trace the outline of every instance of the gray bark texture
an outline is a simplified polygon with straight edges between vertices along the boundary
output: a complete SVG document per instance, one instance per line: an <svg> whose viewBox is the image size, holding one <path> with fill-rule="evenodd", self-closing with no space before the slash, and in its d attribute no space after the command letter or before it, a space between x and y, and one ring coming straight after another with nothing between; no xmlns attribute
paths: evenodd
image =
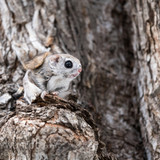
<svg viewBox="0 0 160 160"><path fill-rule="evenodd" d="M0 159L5 160L40 160L44 159L49 160L88 160L97 159L141 160L145 159L152 160L160 160L160 152L159 119L160 115L159 102L160 89L159 84L159 33L159 22L160 2L155 0L59 0L0 0ZM82 73L72 84L73 93L77 95L79 104L72 101L67 101L48 95L46 102L39 98L31 105L27 105L22 97L16 100L17 91L22 85L22 80L25 73L25 63L38 55L48 51L52 52L56 45L64 52L75 56L80 59L83 69ZM73 95L71 100L75 99Z"/></svg>
<svg viewBox="0 0 160 160"><path fill-rule="evenodd" d="M160 19L159 15L160 11L160 2L155 0L151 1L147 0L141 1L132 1L132 16L133 31L132 44L134 52L135 58L135 66L134 68L135 72L138 72L137 83L137 87L139 102L139 106L141 134L143 139L143 142L147 156L147 159L152 160L159 160L160 158L160 118L159 95L160 97L160 78L159 80L160 74L159 69L160 65L159 61L160 41Z"/></svg>
<svg viewBox="0 0 160 160"><path fill-rule="evenodd" d="M34 159L38 160L43 159L50 160L55 159L59 160L64 159L72 160L80 159L84 160L93 159L99 159L97 154L98 144L98 134L97 129L93 123L88 112L83 110L77 105L73 103L56 99L52 96L46 97L47 105L43 101L39 101L35 104L29 106L21 100L17 101L16 110L16 114L11 116L5 124L1 128L0 138L1 142L0 149L0 159Z"/></svg>

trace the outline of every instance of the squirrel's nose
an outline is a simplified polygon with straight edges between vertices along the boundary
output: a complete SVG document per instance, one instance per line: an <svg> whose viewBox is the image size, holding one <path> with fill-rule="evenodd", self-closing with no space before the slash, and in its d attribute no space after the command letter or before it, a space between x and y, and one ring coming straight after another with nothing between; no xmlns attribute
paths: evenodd
<svg viewBox="0 0 160 160"><path fill-rule="evenodd" d="M82 70L82 68L81 63L78 68L78 69L79 74Z"/></svg>
<svg viewBox="0 0 160 160"><path fill-rule="evenodd" d="M82 70L82 68L79 68L78 70L79 74Z"/></svg>

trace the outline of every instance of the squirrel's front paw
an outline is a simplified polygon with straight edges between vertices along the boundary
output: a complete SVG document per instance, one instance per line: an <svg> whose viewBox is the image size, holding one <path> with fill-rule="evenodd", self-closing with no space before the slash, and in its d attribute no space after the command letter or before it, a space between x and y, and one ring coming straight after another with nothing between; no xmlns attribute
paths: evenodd
<svg viewBox="0 0 160 160"><path fill-rule="evenodd" d="M57 96L59 95L59 92L54 91L56 92L51 92L52 95Z"/></svg>
<svg viewBox="0 0 160 160"><path fill-rule="evenodd" d="M42 99L43 100L45 101L45 96L50 93L46 92L48 91L43 91L40 96Z"/></svg>

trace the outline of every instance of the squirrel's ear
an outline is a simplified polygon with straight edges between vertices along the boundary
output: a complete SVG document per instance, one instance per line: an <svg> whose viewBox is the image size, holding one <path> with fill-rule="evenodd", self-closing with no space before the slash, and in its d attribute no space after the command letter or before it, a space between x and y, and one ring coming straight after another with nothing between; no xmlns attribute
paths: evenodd
<svg viewBox="0 0 160 160"><path fill-rule="evenodd" d="M61 56L60 58L60 55L56 54L57 55L53 55L49 57L49 64L51 68L57 66L57 64L60 60Z"/></svg>
<svg viewBox="0 0 160 160"><path fill-rule="evenodd" d="M50 61L56 63L54 62L58 63L60 59L60 55L57 54L55 55L50 56Z"/></svg>
<svg viewBox="0 0 160 160"><path fill-rule="evenodd" d="M58 64L59 61L60 59L60 56L58 55L56 55L55 60Z"/></svg>

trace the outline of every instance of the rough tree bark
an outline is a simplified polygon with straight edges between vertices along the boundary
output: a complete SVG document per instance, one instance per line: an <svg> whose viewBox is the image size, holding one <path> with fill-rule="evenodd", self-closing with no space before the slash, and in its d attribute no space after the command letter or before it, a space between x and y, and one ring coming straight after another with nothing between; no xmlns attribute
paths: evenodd
<svg viewBox="0 0 160 160"><path fill-rule="evenodd" d="M121 0L87 0L83 1L73 0L36 0L32 1L20 0L0 0L0 84L0 104L0 126L1 144L6 147L0 147L1 151L4 149L3 156L15 159L13 156L23 156L30 155L30 159L35 159L36 154L42 149L49 158L52 149L56 151L58 159L63 151L66 157L65 142L59 145L61 141L56 140L58 149L48 144L55 143L55 139L60 137L66 140L63 135L70 135L74 136L73 141L69 140L67 144L68 150L72 147L76 150L80 146L81 149L79 153L83 153L84 148L89 145L90 139L92 143L88 149L92 156L85 158L86 154L81 154L77 155L72 152L67 155L83 159L87 159L99 158L101 150L100 142L91 119L87 122L86 115L83 109L73 109L68 102L67 108L63 107L65 102L57 101L52 102L52 109L49 104L41 106L36 105L26 107L19 103L15 105L15 101L13 100L14 94L22 83L22 79L25 72L21 62L31 59L40 53L53 50L53 44L59 46L64 53L69 53L81 59L83 68L83 72L78 80L74 81L72 87L74 91L78 94L78 101L82 107L92 113L93 118L100 130L100 134L101 138L106 145L107 152L113 152L118 159L140 160L145 158L145 152L146 150L148 159L155 159L159 156L158 117L159 113L158 104L158 98L157 94L152 94L158 86L159 69L158 54L159 16L158 1L140 0L133 1ZM87 134L82 125L76 130L71 119L74 115L76 120L86 125ZM40 135L49 143L38 142ZM27 147L31 142L30 151L25 149L25 153L21 152ZM22 128L27 133L27 137L23 136L25 132L21 132ZM7 155L6 149L10 149L10 155ZM86 144L78 146L79 141ZM68 131L67 133L63 132L65 127ZM91 132L89 139L86 135ZM6 140L4 134L9 137ZM13 149L17 151L14 155ZM16 106L16 111L12 110ZM13 137L9 134L13 132ZM70 118L66 119L68 114ZM142 140L145 146L143 148Z"/></svg>
<svg viewBox="0 0 160 160"><path fill-rule="evenodd" d="M75 103L57 99L52 96L46 97L47 104L43 101L38 101L34 104L29 106L21 100L18 101L16 107L16 114L9 118L7 122L1 127L0 138L1 143L0 148L0 159L13 159L17 160L22 159L37 159L35 160L47 159L51 160L56 159L62 160L63 159L73 160L80 159L84 160L95 159L100 159L97 153L99 143L98 136L98 131L88 113L82 109L77 105Z"/></svg>
<svg viewBox="0 0 160 160"><path fill-rule="evenodd" d="M159 70L160 66L159 60L160 56L159 50L160 52L160 19L159 15L160 11L160 2L155 0L152 1L148 0L144 0L142 1L132 1L132 16L131 14L133 25L133 32L132 45L134 50L134 54L136 59L136 64L134 68L135 72L138 72L137 84L139 100L140 112L140 124L143 141L147 155L147 159L152 160L159 160L160 158L160 128L159 130L160 124L160 109L159 105L160 85L160 74Z"/></svg>

